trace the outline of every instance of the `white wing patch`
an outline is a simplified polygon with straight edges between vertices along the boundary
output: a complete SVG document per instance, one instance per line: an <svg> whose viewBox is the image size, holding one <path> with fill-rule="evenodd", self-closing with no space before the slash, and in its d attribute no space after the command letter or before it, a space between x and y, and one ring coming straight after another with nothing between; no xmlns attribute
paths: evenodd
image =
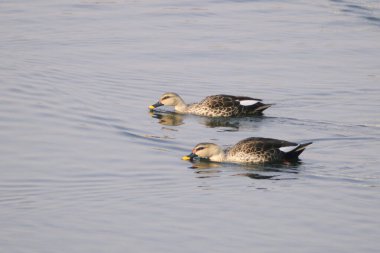
<svg viewBox="0 0 380 253"><path fill-rule="evenodd" d="M288 146L279 148L279 150L280 150L285 153L288 153L298 148L300 146L298 145L296 146Z"/></svg>
<svg viewBox="0 0 380 253"><path fill-rule="evenodd" d="M260 101L254 100L242 100L238 102L241 104L239 105L246 106L250 106L255 104L259 102Z"/></svg>

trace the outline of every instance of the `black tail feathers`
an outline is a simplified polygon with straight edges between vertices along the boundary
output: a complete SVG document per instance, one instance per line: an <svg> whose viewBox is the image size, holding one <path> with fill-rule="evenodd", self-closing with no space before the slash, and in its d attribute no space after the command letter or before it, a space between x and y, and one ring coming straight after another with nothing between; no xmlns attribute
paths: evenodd
<svg viewBox="0 0 380 253"><path fill-rule="evenodd" d="M295 149L290 151L285 154L285 158L289 160L298 160L299 155L303 152L308 145L312 144L312 142L306 142L308 143L303 143L298 145Z"/></svg>
<svg viewBox="0 0 380 253"><path fill-rule="evenodd" d="M273 105L274 104L266 104L259 102L255 104L250 106L247 106L248 111L249 109L250 114L260 114L265 110Z"/></svg>

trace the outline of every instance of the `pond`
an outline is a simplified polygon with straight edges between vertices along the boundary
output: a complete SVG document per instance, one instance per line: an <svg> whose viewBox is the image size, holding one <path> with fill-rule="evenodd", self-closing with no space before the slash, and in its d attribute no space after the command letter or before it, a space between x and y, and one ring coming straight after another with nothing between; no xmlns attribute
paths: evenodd
<svg viewBox="0 0 380 253"><path fill-rule="evenodd" d="M379 146L380 136L380 5L372 1L234 1L230 0L180 1L163 0L153 1L104 0L30 1L21 0L0 2L0 53L2 61L0 68L0 243L3 252L279 252L376 252L380 246L380 193ZM289 165L244 165L221 163L193 163L181 160L199 142L213 142L226 147L252 136L282 139L295 142L312 141L300 158L300 163ZM262 116L225 119L217 119L172 113L172 108L161 107L155 112L149 111L148 106L156 102L161 94L168 91L177 92L188 103L197 102L209 95L224 94L253 96L273 105Z"/></svg>

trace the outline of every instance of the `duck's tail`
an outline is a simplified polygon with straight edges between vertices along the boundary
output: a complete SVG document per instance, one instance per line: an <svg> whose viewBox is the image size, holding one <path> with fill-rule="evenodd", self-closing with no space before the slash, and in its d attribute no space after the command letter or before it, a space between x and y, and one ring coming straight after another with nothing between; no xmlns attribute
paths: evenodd
<svg viewBox="0 0 380 253"><path fill-rule="evenodd" d="M247 106L247 108L249 112L249 114L262 114L262 112L273 105L274 104L266 104L259 102L255 104L250 106Z"/></svg>
<svg viewBox="0 0 380 253"><path fill-rule="evenodd" d="M296 146L289 146L280 148L280 150L284 152L285 154L285 158L291 160L297 160L299 156L305 149L308 145L312 144L312 142L309 142L305 143L299 144Z"/></svg>
<svg viewBox="0 0 380 253"><path fill-rule="evenodd" d="M261 113L265 110L273 105L274 104L263 104L257 108L256 109L255 111Z"/></svg>

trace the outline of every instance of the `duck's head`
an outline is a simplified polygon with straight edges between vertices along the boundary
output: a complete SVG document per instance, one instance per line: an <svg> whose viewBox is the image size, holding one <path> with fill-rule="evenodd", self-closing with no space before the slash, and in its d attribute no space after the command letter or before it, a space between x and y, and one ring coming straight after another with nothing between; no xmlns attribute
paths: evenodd
<svg viewBox="0 0 380 253"><path fill-rule="evenodd" d="M224 155L223 151L221 147L213 143L200 143L195 146L190 154L181 158L184 160L192 160L197 157L202 158L210 159L212 161L221 161Z"/></svg>
<svg viewBox="0 0 380 253"><path fill-rule="evenodd" d="M167 93L162 94L158 102L154 104L149 106L150 107L148 108L152 110L160 106L166 105L167 106L175 106L179 104L182 100L178 94L171 92L167 92Z"/></svg>

